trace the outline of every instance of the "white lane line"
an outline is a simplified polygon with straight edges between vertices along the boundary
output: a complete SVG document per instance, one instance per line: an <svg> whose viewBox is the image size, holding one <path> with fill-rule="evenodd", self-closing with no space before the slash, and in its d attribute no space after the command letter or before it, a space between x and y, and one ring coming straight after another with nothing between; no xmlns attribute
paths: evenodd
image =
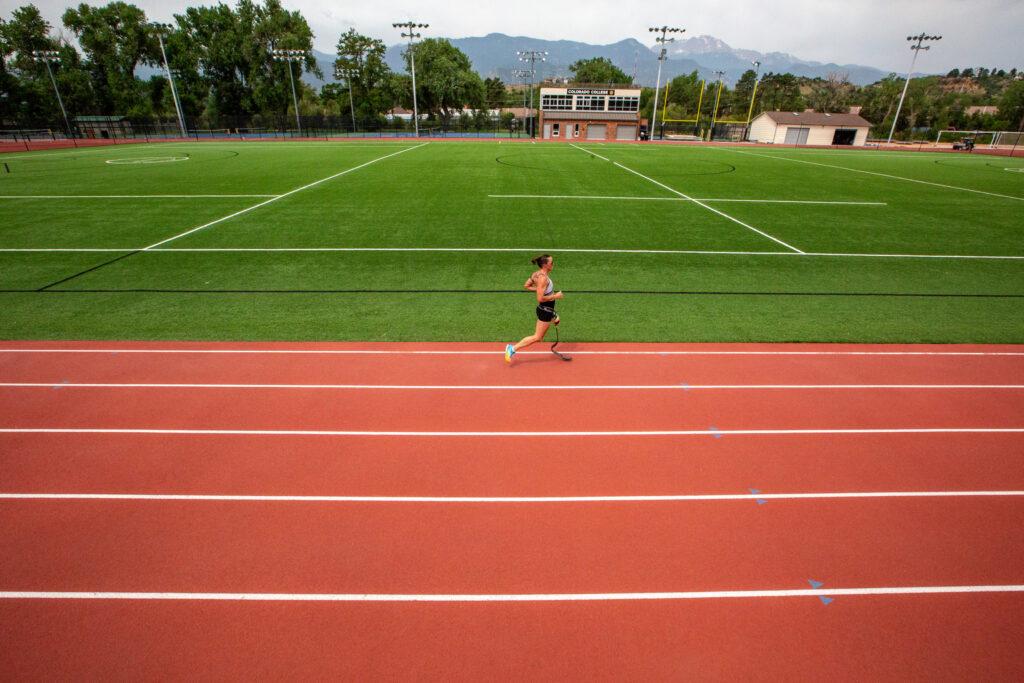
<svg viewBox="0 0 1024 683"><path fill-rule="evenodd" d="M280 196L273 194L151 194L147 195L0 195L0 200L24 200L47 199L145 199L192 198L272 198Z"/></svg>
<svg viewBox="0 0 1024 683"><path fill-rule="evenodd" d="M375 594L363 593L349 594L327 593L215 593L181 592L130 592L0 591L0 599L11 600L49 599L64 600L168 600L195 601L268 601L291 602L441 602L448 603L614 601L713 599L792 598L885 595L1008 593L1024 592L1024 585L954 585L950 586L911 586L844 588L697 591L664 592L495 594Z"/></svg>
<svg viewBox="0 0 1024 683"><path fill-rule="evenodd" d="M624 436L636 437L645 436L712 436L717 437L725 435L746 436L870 434L1024 433L1024 428L895 428L833 429L731 429L671 430L551 431L376 431L354 430L306 430L210 429L109 428L12 428L2 427L0 433L29 434L116 434L266 436L305 436L414 437L601 437Z"/></svg>
<svg viewBox="0 0 1024 683"><path fill-rule="evenodd" d="M679 197L609 196L561 195L498 194L489 194L487 198L522 199L556 199L579 200L624 200L647 201L696 202L758 203L783 204L876 206L887 206L886 202L842 201L810 200L751 199L731 198L692 198L686 199Z"/></svg>
<svg viewBox="0 0 1024 683"><path fill-rule="evenodd" d="M698 205L726 219L761 235L799 254L804 254L803 251L779 239L734 217L710 206L700 200L692 198L687 195L618 162L612 161L592 151L578 146L571 142L570 145L586 153L595 155L626 171L657 185L662 188Z"/></svg>
<svg viewBox="0 0 1024 683"><path fill-rule="evenodd" d="M1022 497L1024 490L988 490L984 491L911 491L855 492L723 494L583 496L524 496L502 497L472 496L332 496L247 495L159 494L79 493L0 493L0 500L88 500L202 502L287 502L310 503L389 503L488 504L666 502L708 502L774 500L824 500L839 499Z"/></svg>
<svg viewBox="0 0 1024 683"><path fill-rule="evenodd" d="M747 155L806 164L860 173L921 184L997 197L1019 201L1024 201L1024 197L1020 197L985 191L922 180L910 178L884 173L834 165L775 155L755 153L726 147L722 147L721 150Z"/></svg>
<svg viewBox="0 0 1024 683"><path fill-rule="evenodd" d="M52 388L58 385L63 388L160 389L227 389L398 390L483 391L542 391L667 390L673 391L688 390L1017 390L1024 389L1024 384L748 384L712 385L689 384L645 385L466 385L328 384L224 383L76 383L52 382L0 382L0 388Z"/></svg>
<svg viewBox="0 0 1024 683"><path fill-rule="evenodd" d="M228 215L157 242L142 249L142 251L148 251L167 243L249 212L276 201L355 171L377 162L429 144L425 142L419 145L402 149L398 151L376 158L364 163L310 183L273 197L264 201Z"/></svg>
<svg viewBox="0 0 1024 683"><path fill-rule="evenodd" d="M958 260L1024 260L1023 255L967 255L945 254L894 254L884 253L796 252L701 250L614 249L560 248L542 247L520 248L460 247L289 247L267 248L223 247L219 248L172 248L152 249L146 252L151 254L184 252L239 253L254 252L263 253L316 252L427 252L450 253L474 252L485 253L536 253L546 251L571 253L678 255L754 256L759 257L794 256L841 258L947 259ZM141 247L124 247L120 248L0 248L0 253L39 252L119 252L142 251Z"/></svg>
<svg viewBox="0 0 1024 683"><path fill-rule="evenodd" d="M344 349L165 349L155 348L0 348L0 353L93 353L102 354L123 353L146 354L211 354L358 355L424 355L428 356L467 355L503 355L503 350L456 350ZM573 355L616 356L954 356L979 357L1024 356L1024 351L894 351L758 350L572 350ZM549 351L521 351L516 355L548 355Z"/></svg>

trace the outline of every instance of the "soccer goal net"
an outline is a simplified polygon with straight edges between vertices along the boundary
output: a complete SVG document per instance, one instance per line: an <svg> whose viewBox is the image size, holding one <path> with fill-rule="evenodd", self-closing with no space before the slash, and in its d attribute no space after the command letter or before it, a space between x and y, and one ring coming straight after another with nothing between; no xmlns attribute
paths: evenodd
<svg viewBox="0 0 1024 683"><path fill-rule="evenodd" d="M1013 147L1015 143L1019 146L1024 146L1024 141L1021 137L1024 133L1017 131L986 131L976 130L972 131L960 130L956 131L944 130L939 132L936 141L936 145L955 145L962 142L966 139L972 139L975 146L991 148L1008 148Z"/></svg>

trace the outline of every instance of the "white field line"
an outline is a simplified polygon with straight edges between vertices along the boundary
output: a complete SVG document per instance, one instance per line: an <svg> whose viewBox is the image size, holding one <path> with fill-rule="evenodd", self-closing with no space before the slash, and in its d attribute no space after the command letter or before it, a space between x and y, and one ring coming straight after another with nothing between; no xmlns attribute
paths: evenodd
<svg viewBox="0 0 1024 683"><path fill-rule="evenodd" d="M146 253L204 252L242 253L253 252L259 253L322 252L427 252L450 253L474 252L481 253L535 253L546 251L570 253L681 255L754 256L760 257L773 256L797 256L839 258L949 259L956 260L1024 260L1024 255L972 255L859 253L740 251L631 249L599 249L538 247L522 248L458 247L289 247L269 248L247 247L179 248L150 249ZM141 251L139 247L117 248L0 248L0 253L43 253L118 252Z"/></svg>
<svg viewBox="0 0 1024 683"><path fill-rule="evenodd" d="M834 165L782 156L758 153L723 147L721 150L747 155L806 164L877 176L943 188L980 194L1019 201L1024 201L1024 197L1014 196L968 188L910 178L879 172Z"/></svg>
<svg viewBox="0 0 1024 683"><path fill-rule="evenodd" d="M794 493L643 495L598 496L524 496L502 497L472 496L301 496L296 495L172 494L76 493L0 493L0 500L105 500L128 501L236 502L357 503L429 503L452 504L563 503L673 502L703 502L781 500L828 500L851 499L903 498L1016 497L1024 496L1023 490L989 490L985 491L907 491Z"/></svg>
<svg viewBox="0 0 1024 683"><path fill-rule="evenodd" d="M631 437L654 436L726 436L825 435L854 434L943 434L966 433L978 434L999 433L1024 433L1024 428L920 428L806 429L731 429L669 430L552 431L378 431L356 430L307 430L209 429L114 428L18 428L2 427L0 433L25 434L136 434L169 435L256 436L403 437L537 437L541 438L562 437L598 437L602 438L625 436Z"/></svg>
<svg viewBox="0 0 1024 683"><path fill-rule="evenodd" d="M360 169L372 164L430 143L425 143L412 147L408 147L392 153L371 160L359 165L307 184L271 198L241 210L160 241L142 249L142 251L148 251L167 243L246 213L281 199Z"/></svg>
<svg viewBox="0 0 1024 683"><path fill-rule="evenodd" d="M738 203L752 203L826 205L881 206L887 206L886 202L836 201L812 200L747 199L733 198L699 198L663 197L615 196L547 195L512 194L508 195L498 194L489 194L488 198L519 199L557 199L580 200L617 200L650 201L701 202Z"/></svg>
<svg viewBox="0 0 1024 683"><path fill-rule="evenodd" d="M349 355L404 355L449 356L503 355L503 350L436 350L356 349L171 349L145 348L0 348L0 353L85 353L108 354L120 353L133 354L220 354ZM952 356L957 357L1024 356L1024 351L838 351L814 350L801 351L779 350L648 350L572 350L573 355L614 356ZM520 351L516 355L548 355L548 351Z"/></svg>
<svg viewBox="0 0 1024 683"><path fill-rule="evenodd" d="M151 195L0 195L0 200L22 200L45 199L155 199L178 198L269 198L279 196L272 194L155 194Z"/></svg>
<svg viewBox="0 0 1024 683"><path fill-rule="evenodd" d="M426 602L439 603L622 601L661 600L729 599L833 597L842 596L992 593L1011 593L1024 592L1024 585L956 585L952 586L915 586L809 589L735 590L709 591L606 593L470 594L418 594L248 593L146 592L0 591L0 599L11 600L47 599L66 600L170 600L193 601L358 602Z"/></svg>
<svg viewBox="0 0 1024 683"><path fill-rule="evenodd" d="M67 383L52 381L48 382L0 382L0 388L55 388L144 389L250 389L333 390L399 390L422 391L542 391L668 390L673 391L708 390L1024 390L1024 384L782 384L760 384L704 385L683 383L660 385L461 385L333 384L302 384L180 383Z"/></svg>
<svg viewBox="0 0 1024 683"><path fill-rule="evenodd" d="M694 203L726 219L761 235L799 254L804 254L803 251L773 236L742 221L689 196L639 172L587 149L578 146L574 143L570 143L571 146L609 162L618 167L659 186L668 191Z"/></svg>

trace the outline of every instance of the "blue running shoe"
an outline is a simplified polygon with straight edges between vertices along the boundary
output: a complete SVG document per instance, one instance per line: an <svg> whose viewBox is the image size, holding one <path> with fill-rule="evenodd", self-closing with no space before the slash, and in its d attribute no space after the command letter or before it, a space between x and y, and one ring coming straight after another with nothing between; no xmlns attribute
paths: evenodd
<svg viewBox="0 0 1024 683"><path fill-rule="evenodd" d="M507 344L505 351L505 355L504 355L506 363L511 363L512 359L516 352L512 344Z"/></svg>

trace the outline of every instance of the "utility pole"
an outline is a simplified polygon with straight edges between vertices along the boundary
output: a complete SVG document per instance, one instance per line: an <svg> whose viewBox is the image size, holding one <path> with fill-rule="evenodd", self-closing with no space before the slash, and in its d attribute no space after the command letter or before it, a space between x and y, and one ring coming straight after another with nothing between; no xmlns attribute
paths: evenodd
<svg viewBox="0 0 1024 683"><path fill-rule="evenodd" d="M350 98L350 106L352 125L352 129L353 135L356 131L356 121L354 111L354 103L352 85L353 78L359 75L359 71L357 69L349 68L339 68L335 70L335 78L343 78L348 82L348 86Z"/></svg>
<svg viewBox="0 0 1024 683"><path fill-rule="evenodd" d="M298 100L297 99L294 77L292 67L292 62L301 62L305 60L308 55L306 50L273 49L272 54L275 61L285 62L287 64L291 85L295 110L296 121L299 137L302 137L302 131Z"/></svg>
<svg viewBox="0 0 1024 683"><path fill-rule="evenodd" d="M527 62L530 64L529 105L530 114L529 125L529 135L532 139L535 135L535 118L533 114L534 107L533 102L534 78L536 71L535 63L538 61L545 62L548 54L546 51L527 50L523 51L516 51L520 61Z"/></svg>
<svg viewBox="0 0 1024 683"><path fill-rule="evenodd" d="M417 93L415 67L414 40L420 38L422 35L415 30L429 28L429 24L423 24L410 21L407 22L393 23L393 27L407 30L408 32L402 32L401 36L408 39L408 49L410 57L412 81L412 89L414 109L414 125L416 137L419 138Z"/></svg>
<svg viewBox="0 0 1024 683"><path fill-rule="evenodd" d="M717 118L717 113L719 105L721 93L723 88L723 84L722 80L726 72L720 70L714 72L718 79L718 86L711 124L708 136L708 141L712 141Z"/></svg>
<svg viewBox="0 0 1024 683"><path fill-rule="evenodd" d="M170 70L164 44L164 38L172 29L171 25L164 23L154 23L149 26L158 38L166 75L169 82L178 120L180 132L182 137L187 137L187 133L182 110L171 70Z"/></svg>
<svg viewBox="0 0 1024 683"><path fill-rule="evenodd" d="M755 68L755 83L752 91L750 105L748 111L748 115L745 128L744 139L749 139L750 125L756 93L759 82L759 69L761 65L761 61L755 60L751 63Z"/></svg>
<svg viewBox="0 0 1024 683"><path fill-rule="evenodd" d="M37 50L32 53L34 59L39 62L45 63L53 87L64 119L67 131L69 137L73 139L74 137L60 93L54 76L51 67L51 63L60 63L60 58L59 53L55 50Z"/></svg>
<svg viewBox="0 0 1024 683"><path fill-rule="evenodd" d="M667 43L674 42L675 38L670 38L666 37L668 33L684 33L685 29L663 26L659 28L655 27L649 28L649 32L662 34L656 37L656 42L661 46L658 58L658 68L656 86L652 114L652 121L649 136L649 141L653 141L655 136L657 114L658 98L663 63L667 56Z"/></svg>
<svg viewBox="0 0 1024 683"><path fill-rule="evenodd" d="M922 46L923 41L936 41L941 40L942 36L929 36L923 32L916 36L908 36L906 40L912 42L916 41L916 45L911 45L910 49L914 52L912 60L898 106L888 138L887 144L891 143L895 129L904 101L917 57L921 50L929 50L931 46Z"/></svg>

